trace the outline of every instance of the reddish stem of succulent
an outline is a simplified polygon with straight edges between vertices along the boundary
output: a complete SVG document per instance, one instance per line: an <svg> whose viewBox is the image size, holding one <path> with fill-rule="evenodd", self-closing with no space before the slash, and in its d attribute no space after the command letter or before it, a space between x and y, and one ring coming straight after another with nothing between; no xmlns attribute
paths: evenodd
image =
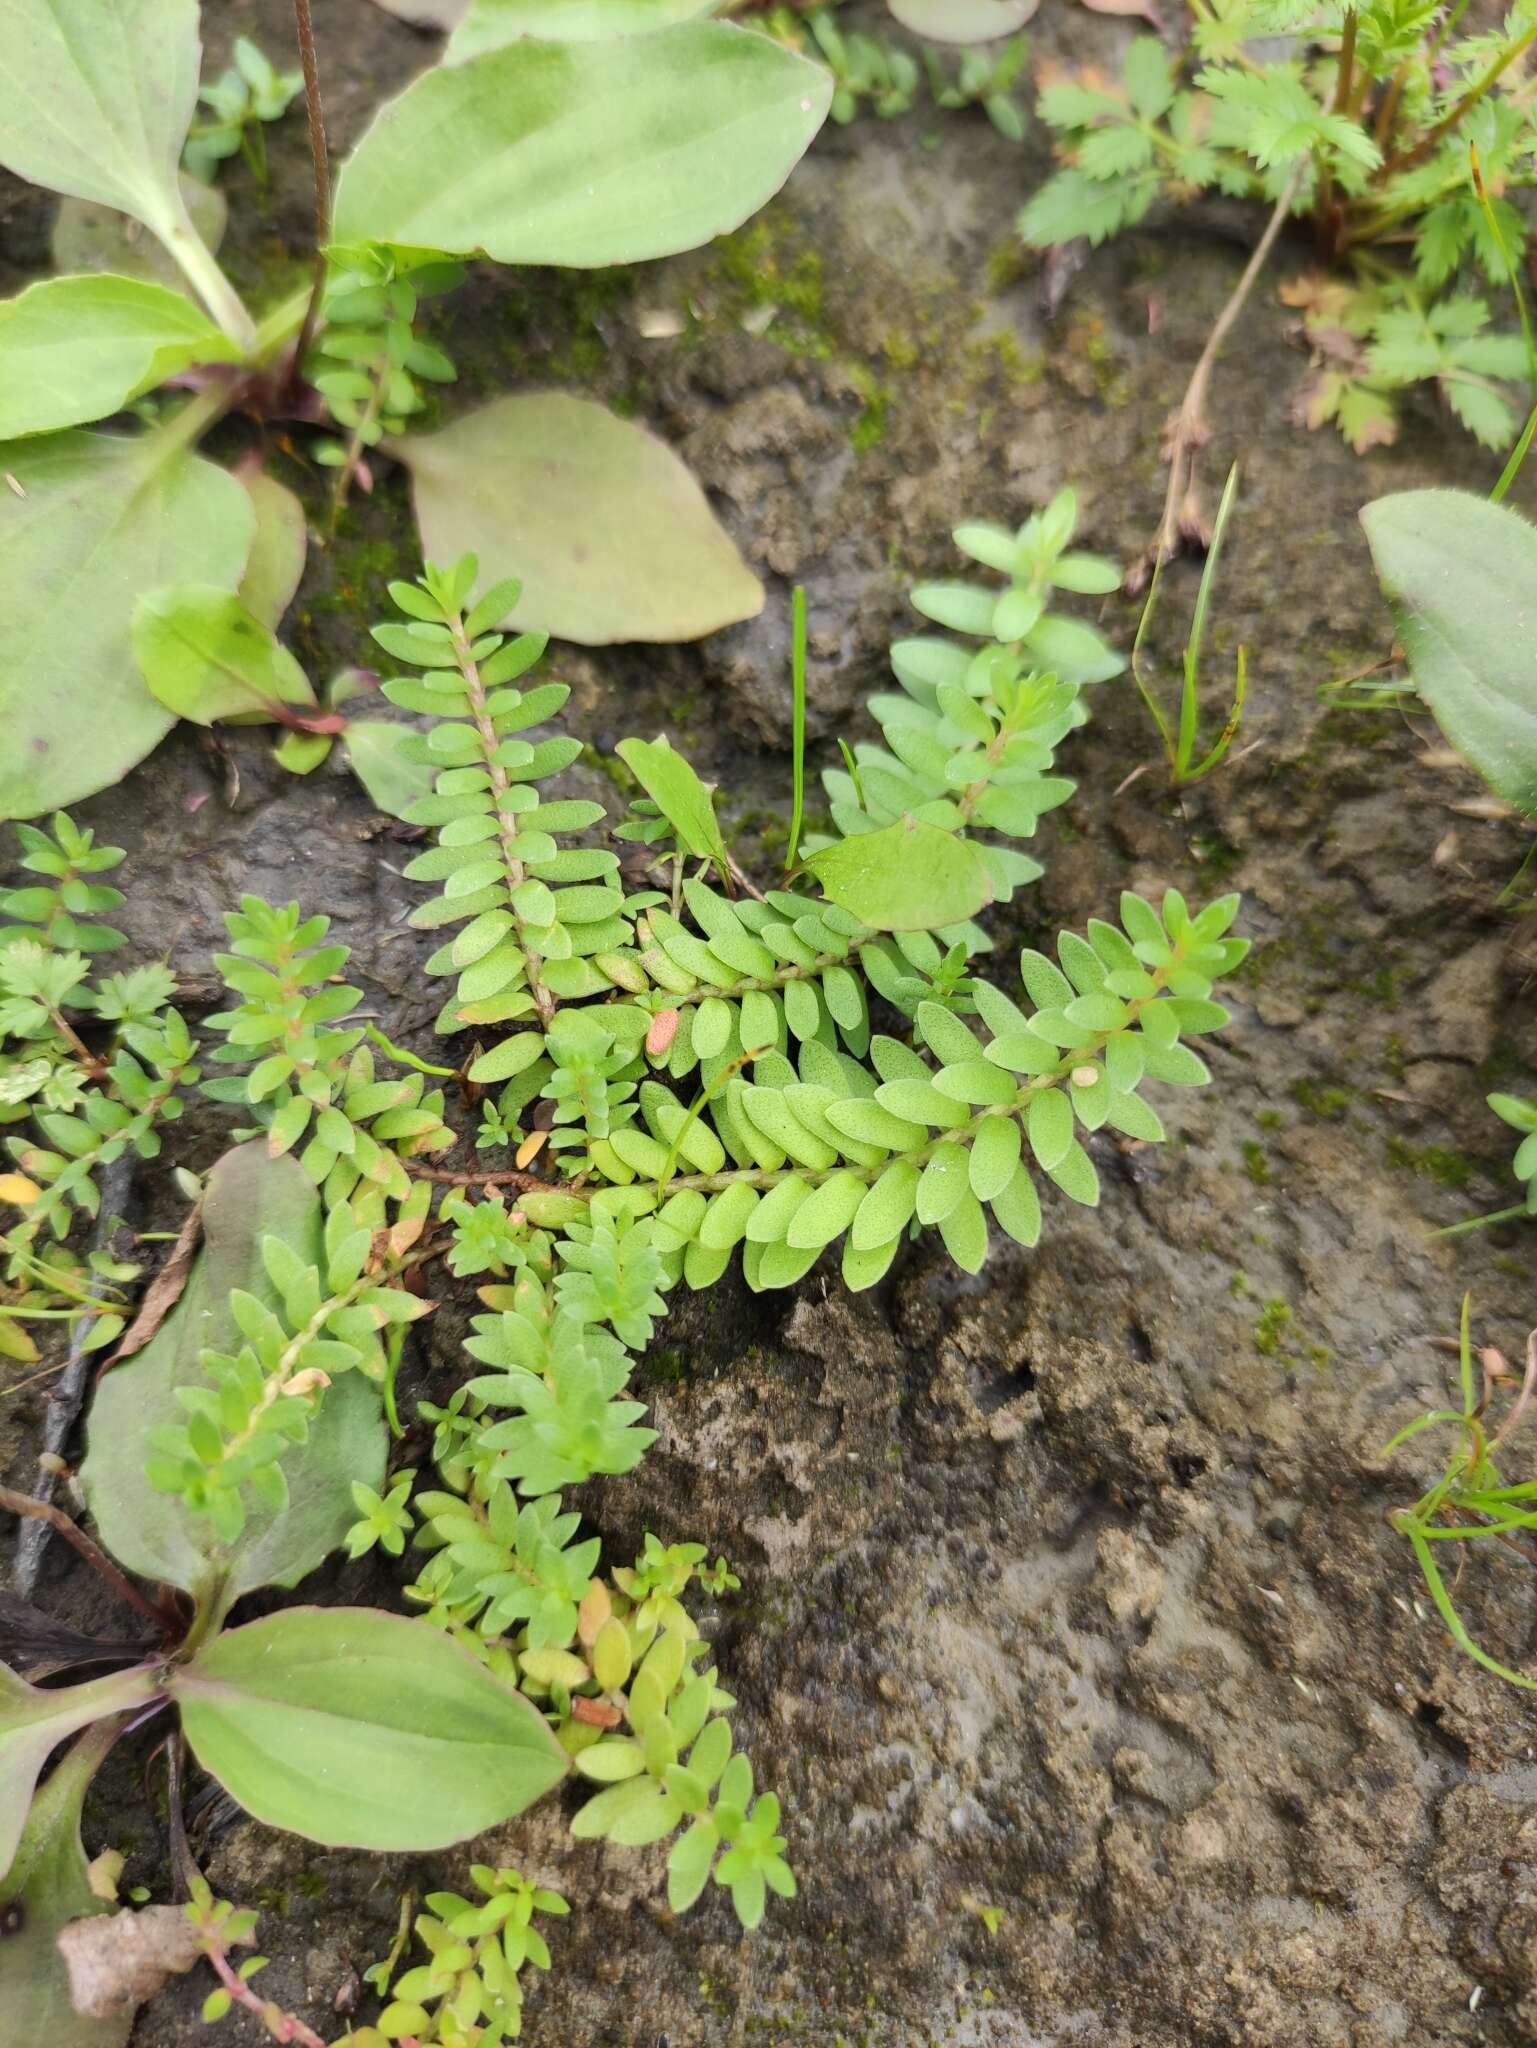
<svg viewBox="0 0 1537 2048"><path fill-rule="evenodd" d="M328 2048L328 2044L302 2020L264 2000L243 1980L229 1962L227 1952L211 1939L204 1945L203 1954L232 2000L254 2014L264 2025L271 2039L290 2048Z"/></svg>

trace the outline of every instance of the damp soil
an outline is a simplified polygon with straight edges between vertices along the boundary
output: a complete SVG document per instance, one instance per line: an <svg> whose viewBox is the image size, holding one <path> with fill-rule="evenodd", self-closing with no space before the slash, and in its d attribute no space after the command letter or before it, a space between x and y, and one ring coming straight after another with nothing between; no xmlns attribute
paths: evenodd
<svg viewBox="0 0 1537 2048"><path fill-rule="evenodd" d="M744 1744L785 1800L801 1895L746 1939L717 1894L679 1921L658 1907L660 1854L570 1844L553 1806L475 1845L558 1883L577 1905L526 2015L529 2048L713 2048L760 2042L1014 2048L1503 2048L1537 2039L1537 1723L1532 1706L1451 1648L1385 1515L1432 1476L1429 1446L1381 1454L1394 1430L1448 1393L1453 1363L1435 1346L1470 1288L1480 1335L1515 1354L1533 1317L1533 1239L1508 1229L1437 1241L1434 1228L1510 1201L1508 1134L1482 1106L1489 1087L1532 1087L1534 925L1496 907L1529 842L1414 722L1326 708L1318 686L1379 658L1391 640L1355 514L1378 493L1437 481L1488 488L1492 465L1430 404L1412 407L1399 445L1361 459L1286 420L1303 364L1270 289L1254 305L1216 375L1208 483L1240 452L1244 481L1209 644L1218 681L1246 642L1252 675L1240 751L1180 804L1150 761L1150 728L1129 683L1105 685L1066 756L1078 793L1041 831L1046 879L993 928L998 957L1114 906L1118 889L1241 890L1252 942L1208 1093L1161 1102L1172 1142L1151 1150L1094 1140L1105 1196L1095 1214L1058 1202L1035 1254L1001 1241L975 1281L920 1243L865 1297L820 1270L790 1294L754 1299L736 1278L674 1307L639 1375L661 1442L633 1479L587 1490L582 1506L620 1551L649 1529L726 1552L744 1585L711 1621ZM1082 263L1048 312L1045 275L1011 238L1012 214L1046 161L966 115L830 130L763 218L719 247L629 274L480 274L438 319L462 375L443 416L509 385L582 388L643 418L686 454L769 591L762 617L692 648L553 651L595 752L571 777L597 791L615 737L667 727L720 786L748 858L782 834L788 771L787 611L792 582L809 590L815 756L860 733L915 576L953 570L947 530L964 515L1017 520L1071 480L1089 544L1129 561L1152 533L1161 498L1160 432L1255 227L1240 215L1160 218ZM399 835L340 772L285 778L257 734L232 737L233 770L184 727L138 772L76 814L124 847L133 941L206 978L222 911L246 888L329 913L388 1032L428 1051L433 1011ZM393 1934L402 1893L460 1880L470 1853L397 1861L327 1852L202 1806L194 1841L218 1890L262 1907L267 1990L325 2032ZM313 674L354 658L411 548L404 480L387 466L312 563L290 629ZM338 145L434 46L361 0L315 0ZM308 167L294 120L274 136L269 189L234 171L232 268L257 293L302 264ZM1470 1562L1458 1595L1474 1633L1515 1663L1537 1654L1537 1581L1518 1557ZM128 1878L169 1896L161 1794L145 1795L124 1759L90 1815L91 1841L129 1851ZM0 219L14 283L43 259L48 202L8 186ZM446 1300L412 1368L438 1397L460 1376L464 1300ZM197 1989L178 1984L139 2016L134 2048L201 2041ZM25 1484L42 1416L37 1389L0 1403L0 1470ZM1062 9L1037 24L1036 52L1111 53L1128 30ZM321 1601L393 1597L386 1574L332 1562L303 1590ZM283 47L280 0L230 0L216 27ZM43 1597L73 1619L101 1618L93 1592L56 1553ZM1169 575L1158 642L1167 675L1197 571ZM273 466L319 509L323 484L277 441ZM218 1128L196 1121L179 1145L195 1166L215 1156ZM1100 623L1126 647L1136 611L1112 598ZM167 1213L141 1167L135 1220ZM1306 265L1288 246L1271 283Z"/></svg>

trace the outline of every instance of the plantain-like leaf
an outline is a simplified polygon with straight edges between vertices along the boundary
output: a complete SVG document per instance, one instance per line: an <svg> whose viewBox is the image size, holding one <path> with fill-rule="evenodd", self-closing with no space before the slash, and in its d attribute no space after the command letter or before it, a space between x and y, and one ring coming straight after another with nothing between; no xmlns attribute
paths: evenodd
<svg viewBox="0 0 1537 2048"><path fill-rule="evenodd" d="M1417 693L1431 711L1449 742L1501 797L1527 815L1537 815L1537 644L1532 631L1533 594L1537 591L1537 529L1513 509L1449 488L1395 493L1367 505L1360 514L1381 584L1393 608Z"/></svg>
<svg viewBox="0 0 1537 2048"><path fill-rule="evenodd" d="M67 1968L55 1942L69 1922L109 1911L108 1904L91 1891L79 1832L84 1796L112 1734L106 1727L76 1743L36 1794L8 1875L0 1883L0 1952L3 1956L5 2017L16 2043L47 2044L47 2048L125 2048L135 2019L131 2004L110 2018L87 2018L74 2008Z"/></svg>
<svg viewBox="0 0 1537 2048"><path fill-rule="evenodd" d="M192 287L175 259L156 238L144 234L138 222L124 212L90 201L66 197L60 201L52 229L51 251L54 268L61 273L105 273L157 283L189 295ZM218 250L227 226L228 206L222 190L183 171L178 182L192 225L210 252Z"/></svg>
<svg viewBox="0 0 1537 2048"><path fill-rule="evenodd" d="M959 44L973 44L1013 34L1035 15L1041 0L888 0L889 11L901 25L929 40Z"/></svg>
<svg viewBox="0 0 1537 2048"><path fill-rule="evenodd" d="M240 715L265 715L272 704L314 705L314 691L295 658L234 592L199 584L175 585L146 593L133 608L132 646L143 680L153 696L178 717L203 725Z"/></svg>
<svg viewBox="0 0 1537 2048"><path fill-rule="evenodd" d="M130 614L138 594L173 581L202 581L233 589L251 546L254 518L249 497L229 474L187 451L174 420L151 434L125 438L76 431L0 446L0 467L15 483L0 494L0 733L0 818L28 817L58 809L119 780L169 729L173 717L143 686L130 645Z"/></svg>
<svg viewBox="0 0 1537 2048"><path fill-rule="evenodd" d="M36 434L102 419L120 410L130 400L194 364L236 360L239 350L191 299L160 284L107 275L45 279L0 305L0 439Z"/></svg>
<svg viewBox="0 0 1537 2048"><path fill-rule="evenodd" d="M36 1782L51 1751L70 1734L112 1714L136 1706L156 1697L154 1673L141 1667L75 1686L47 1689L31 1686L0 1664L0 1879L7 1877L21 1841Z"/></svg>
<svg viewBox="0 0 1537 2048"><path fill-rule="evenodd" d="M277 1237L314 1266L322 1257L321 1205L316 1189L296 1160L270 1156L264 1139L233 1148L212 1169L204 1195L204 1244L180 1299L146 1350L104 1375L93 1398L81 1482L101 1540L118 1561L144 1578L162 1580L189 1591L215 1577L223 1578L225 1600L261 1585L292 1585L340 1543L355 1517L350 1481L379 1486L386 1456L380 1396L362 1374L345 1373L327 1390L305 1441L280 1460L290 1489L287 1509L274 1519L255 1514L234 1546L219 1545L205 1519L191 1514L179 1498L153 1489L144 1475L146 1429L185 1420L175 1389L208 1383L198 1361L203 1348L237 1348L241 1340L228 1306L231 1290L240 1288L274 1309L278 1305L259 1252L263 1237Z"/></svg>
<svg viewBox="0 0 1537 2048"><path fill-rule="evenodd" d="M507 1821L555 1787L567 1773L568 1759L533 1703L431 1624L369 1609L296 1607L222 1634L166 1679L195 1756L249 1812L266 1823L330 1845L388 1852L441 1848Z"/></svg>
<svg viewBox="0 0 1537 2048"><path fill-rule="evenodd" d="M434 764L416 759L409 750L421 737L413 728L397 721L378 719L349 721L343 742L349 765L376 807L386 814L405 819L412 804L432 794L437 772Z"/></svg>
<svg viewBox="0 0 1537 2048"><path fill-rule="evenodd" d="M456 64L526 37L569 42L588 42L652 33L717 11L719 0L472 0L442 57L445 64Z"/></svg>
<svg viewBox="0 0 1537 2048"><path fill-rule="evenodd" d="M299 586L307 559L308 535L304 506L290 489L263 471L239 469L234 473L251 498L256 520L255 533L238 594L255 618L266 628L275 633Z"/></svg>
<svg viewBox="0 0 1537 2048"><path fill-rule="evenodd" d="M830 900L878 931L942 930L970 919L993 898L988 870L974 847L962 837L909 816L878 830L840 840L807 857L805 864Z"/></svg>
<svg viewBox="0 0 1537 2048"><path fill-rule="evenodd" d="M829 73L759 32L701 21L640 38L583 44L523 40L455 66L426 71L378 115L342 172L336 198L334 237L344 243L379 240L463 254L482 252L500 261L584 267L636 261L695 247L741 224L777 191L825 119L833 88Z"/></svg>
<svg viewBox="0 0 1537 2048"><path fill-rule="evenodd" d="M427 30L449 30L464 17L469 0L375 0L385 11L415 27Z"/></svg>
<svg viewBox="0 0 1537 2048"><path fill-rule="evenodd" d="M0 11L0 164L37 185L116 209L144 222L168 246L194 234L179 186L180 157L197 102L201 53L197 0L6 0Z"/></svg>
<svg viewBox="0 0 1537 2048"><path fill-rule="evenodd" d="M675 751L664 736L653 742L631 738L621 742L616 750L673 828L680 846L691 857L711 860L724 875L729 867L729 855L716 814L712 794L685 757Z"/></svg>
<svg viewBox="0 0 1537 2048"><path fill-rule="evenodd" d="M590 645L622 641L670 642L696 638L761 611L764 591L713 514L700 486L679 459L655 436L594 402L558 392L501 397L433 435L406 437L391 449L412 471L417 519L426 558L450 562L471 551L483 561L515 561L524 588L506 623Z"/></svg>

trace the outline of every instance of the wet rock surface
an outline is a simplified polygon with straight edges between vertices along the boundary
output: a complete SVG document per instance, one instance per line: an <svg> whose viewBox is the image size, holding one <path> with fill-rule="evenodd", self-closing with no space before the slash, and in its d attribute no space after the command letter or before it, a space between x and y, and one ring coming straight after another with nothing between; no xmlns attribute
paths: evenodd
<svg viewBox="0 0 1537 2048"><path fill-rule="evenodd" d="M1537 1721L1529 1704L1453 1651L1384 1512L1428 1483L1434 1448L1379 1449L1453 1374L1431 1345L1471 1287L1481 1332L1513 1353L1533 1318L1531 1237L1505 1231L1435 1242L1430 1229L1510 1200L1507 1134L1482 1107L1487 1088L1532 1086L1532 936L1494 904L1527 844L1513 826L1457 812L1480 788L1404 719L1326 711L1317 686L1384 653L1391 636L1354 514L1370 496L1431 481L1489 485L1491 464L1428 406L1366 460L1284 419L1301 366L1270 292L1255 301L1216 377L1210 488L1235 450L1245 477L1209 642L1214 675L1250 648L1250 705L1235 761L1176 805L1155 770L1119 790L1152 738L1129 683L1101 687L1092 725L1063 751L1078 794L1041 832L1047 877L997 930L998 956L1113 906L1118 889L1243 890L1250 956L1207 1095L1161 1100L1172 1143L1153 1150L1093 1141L1106 1192L1095 1214L1056 1204L1036 1255L1002 1244L974 1282L919 1245L873 1295L852 1299L819 1270L791 1295L753 1299L736 1279L675 1306L640 1380L662 1439L633 1479L590 1489L582 1505L619 1552L649 1529L726 1551L745 1582L711 1627L760 1780L783 1793L802 1893L745 1939L718 1894L676 1923L658 1906L661 1854L569 1844L554 1806L475 1846L557 1883L575 1903L524 2027L531 2047L702 2048L764 2041L1039 2048L1505 2048L1537 2037ZM1161 498L1160 427L1244 258L1225 233L1159 221L1088 260L1051 320L1009 225L1046 156L966 117L923 115L828 133L763 220L720 248L615 278L479 274L436 328L463 371L449 411L507 384L570 383L633 409L686 454L769 589L763 617L693 648L553 651L577 729L598 742L667 727L729 795L746 851L771 838L788 782L788 588L809 588L816 758L860 731L914 576L953 569L947 530L964 515L1020 519L1063 481L1079 484L1086 542L1129 561L1152 532ZM246 888L329 912L387 1031L427 1050L438 997L422 978L403 846L343 773L283 777L258 733L231 737L239 780L184 727L126 783L76 813L129 851L125 923L137 947L206 977L222 911ZM220 1892L263 1907L264 1990L337 2034L334 2000L391 1942L402 1892L460 1880L469 1855L401 1862L330 1853L215 1812L195 1841ZM312 674L354 658L411 548L404 478L387 469L312 564L289 630ZM433 48L361 0L315 0L338 146ZM233 269L255 294L303 250L307 170L297 118L273 136L270 190L232 174ZM1457 1597L1476 1635L1517 1663L1537 1646L1531 1569L1509 1554L1471 1561ZM88 1839L129 1851L128 1877L169 1896L160 1822L124 1758L88 1818ZM417 1382L440 1397L461 1371L462 1300L429 1324ZM204 2040L191 1984L141 2014L134 2048ZM47 202L6 188L7 256L24 276L45 244ZM42 1391L0 1403L0 1468L26 1477ZM231 0L214 26L282 49L287 10L275 0ZM392 1599L386 1574L333 1563L304 1592L317 1600ZM1074 15L1038 23L1037 48L1113 49L1125 30ZM52 1557L44 1597L74 1621L107 1618L69 1560ZM1197 572L1170 574L1154 646L1170 672ZM200 1166L221 1142L207 1114L177 1143ZM322 506L324 485L275 448L276 470ZM681 337L645 340L650 308L684 313ZM1136 609L1114 598L1100 622L1125 647ZM135 1217L168 1213L141 1168Z"/></svg>

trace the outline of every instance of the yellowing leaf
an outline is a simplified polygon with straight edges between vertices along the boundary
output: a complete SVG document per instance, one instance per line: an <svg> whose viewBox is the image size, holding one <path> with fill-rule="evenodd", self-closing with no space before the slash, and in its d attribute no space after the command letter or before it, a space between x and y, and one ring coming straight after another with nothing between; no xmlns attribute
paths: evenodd
<svg viewBox="0 0 1537 2048"><path fill-rule="evenodd" d="M24 1174L17 1172L0 1174L0 1200L22 1208L28 1206L37 1199L41 1191L38 1185Z"/></svg>
<svg viewBox="0 0 1537 2048"><path fill-rule="evenodd" d="M36 1363L40 1355L35 1344L23 1326L12 1316L0 1308L0 1356L24 1364Z"/></svg>
<svg viewBox="0 0 1537 2048"><path fill-rule="evenodd" d="M483 562L506 563L523 582L522 596L505 622L588 645L637 640L662 642L694 639L761 610L763 590L712 513L700 485L659 439L594 402L561 393L530 393L499 399L432 435L409 436L391 449L411 469L424 554L431 560L452 561L471 551Z"/></svg>

